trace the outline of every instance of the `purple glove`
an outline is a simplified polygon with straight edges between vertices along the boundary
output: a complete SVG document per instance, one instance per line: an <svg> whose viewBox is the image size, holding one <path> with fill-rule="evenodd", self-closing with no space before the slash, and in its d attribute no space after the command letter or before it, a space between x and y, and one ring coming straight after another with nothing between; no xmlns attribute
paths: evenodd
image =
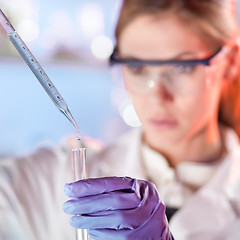
<svg viewBox="0 0 240 240"><path fill-rule="evenodd" d="M152 183L145 181L133 179L126 177L121 178L115 177L108 177L106 178L101 178L81 180L77 182L66 184L64 190L65 194L73 199L64 203L63 209L66 214L81 215L71 217L71 225L76 228L89 229L88 234L93 238L97 240L106 240L110 239L119 240L131 239L162 240L173 240L168 228L168 224L165 215L165 206L160 200L156 188Z"/></svg>

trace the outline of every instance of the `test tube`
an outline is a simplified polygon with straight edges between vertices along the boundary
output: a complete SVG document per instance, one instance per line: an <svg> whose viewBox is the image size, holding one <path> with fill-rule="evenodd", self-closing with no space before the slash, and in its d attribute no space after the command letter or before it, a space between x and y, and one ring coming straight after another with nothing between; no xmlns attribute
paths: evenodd
<svg viewBox="0 0 240 240"><path fill-rule="evenodd" d="M76 149L72 149L72 165L73 169L74 181L76 181L87 178L86 159L86 148L74 148ZM86 229L76 229L76 240L89 240L92 239L88 237L88 230Z"/></svg>

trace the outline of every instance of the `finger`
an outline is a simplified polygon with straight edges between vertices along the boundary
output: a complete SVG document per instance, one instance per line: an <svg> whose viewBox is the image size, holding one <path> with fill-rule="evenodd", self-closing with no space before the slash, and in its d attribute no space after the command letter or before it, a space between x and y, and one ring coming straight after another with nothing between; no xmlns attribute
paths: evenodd
<svg viewBox="0 0 240 240"><path fill-rule="evenodd" d="M82 197L100 194L109 192L113 191L124 190L131 190L134 182L134 179L132 179L128 177L107 177L103 178L96 178L81 180L76 182L65 184L64 191L65 194L70 197Z"/></svg>
<svg viewBox="0 0 240 240"><path fill-rule="evenodd" d="M133 218L134 222L131 220L127 221L126 219L124 220L122 215L124 215L123 211L127 211L125 210L121 210L117 211L108 211L103 213L99 213L95 215L88 216L88 215L75 216L71 217L70 222L70 223L74 228L87 229L105 229L103 228L112 229L134 229L137 225L137 223L135 223L136 218ZM130 214L134 214L132 210ZM130 215L129 212L125 215Z"/></svg>
<svg viewBox="0 0 240 240"><path fill-rule="evenodd" d="M141 201L141 199L134 193L128 193L122 192L118 191L120 192L114 192L108 193L92 196L75 199L70 200L64 203L63 206L63 211L68 214L78 215L81 214L90 214L102 211L120 210L127 209L137 208Z"/></svg>
<svg viewBox="0 0 240 240"><path fill-rule="evenodd" d="M151 216L157 209L161 212L165 213L165 209L163 204L159 203L154 209L152 206L144 206L146 207L141 206L137 208L128 210L120 210L100 212L94 214L88 215L77 216L73 216L70 221L71 225L76 228L87 229L105 229L103 228L112 229L134 229L144 224Z"/></svg>
<svg viewBox="0 0 240 240"><path fill-rule="evenodd" d="M154 211L151 216L151 221L149 221L149 219L138 227L133 229L111 229L107 228L103 229L89 229L88 233L90 237L91 237L96 240L102 240L100 239L109 240L115 239L113 240L132 239L169 239L171 239L166 237L169 236L170 238L169 230L167 226L167 222L164 211L165 209L163 204L159 204Z"/></svg>
<svg viewBox="0 0 240 240"><path fill-rule="evenodd" d="M126 229L122 230L104 229L93 229L88 231L88 235L92 238L96 240L102 240L100 239L108 240L112 240L112 239L116 240L129 239L128 236L129 235L131 235L131 231L133 230ZM146 239L148 238L143 238ZM132 239L134 239L133 237Z"/></svg>

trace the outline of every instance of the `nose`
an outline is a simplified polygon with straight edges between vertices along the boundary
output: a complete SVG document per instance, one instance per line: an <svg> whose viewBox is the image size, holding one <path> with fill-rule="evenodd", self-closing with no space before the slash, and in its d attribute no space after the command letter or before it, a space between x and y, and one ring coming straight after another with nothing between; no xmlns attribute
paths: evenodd
<svg viewBox="0 0 240 240"><path fill-rule="evenodd" d="M153 78L150 79L148 83L148 87L152 90L149 93L149 97L150 95L152 99L159 101L159 100L164 101L172 101L173 99L173 95L166 83L170 80L166 78L168 77L163 75L165 74L159 74Z"/></svg>

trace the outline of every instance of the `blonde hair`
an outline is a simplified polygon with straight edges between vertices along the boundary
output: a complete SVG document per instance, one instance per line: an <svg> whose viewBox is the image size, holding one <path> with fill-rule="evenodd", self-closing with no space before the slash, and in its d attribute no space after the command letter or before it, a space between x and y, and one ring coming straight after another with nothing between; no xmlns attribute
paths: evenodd
<svg viewBox="0 0 240 240"><path fill-rule="evenodd" d="M141 15L147 14L156 15L161 15L161 13L168 11L174 11L179 18L181 20L190 25L194 31L208 43L217 47L225 45L228 43L234 41L238 32L238 28L235 14L234 4L234 0L124 0L122 6L115 31L116 45L116 51L118 51L118 41L123 30L132 20ZM219 122L235 129L240 138L240 83L239 72L235 80L225 86L223 90L219 108Z"/></svg>

